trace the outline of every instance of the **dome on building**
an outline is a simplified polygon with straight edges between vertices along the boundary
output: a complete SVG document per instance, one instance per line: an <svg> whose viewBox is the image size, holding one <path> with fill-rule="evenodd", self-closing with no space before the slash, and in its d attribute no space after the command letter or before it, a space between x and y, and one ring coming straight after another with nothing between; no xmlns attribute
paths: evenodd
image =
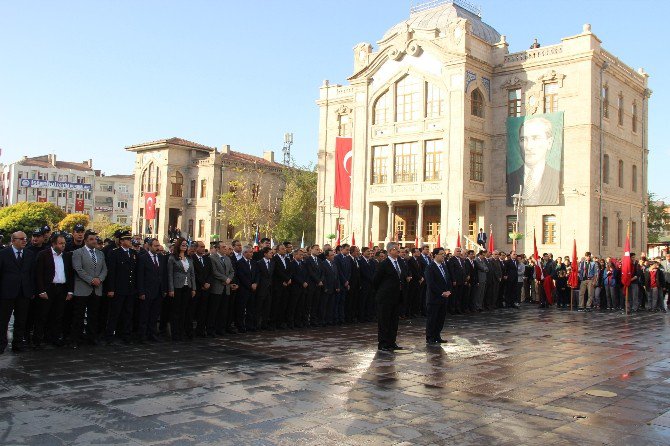
<svg viewBox="0 0 670 446"><path fill-rule="evenodd" d="M385 40L395 34L403 31L408 27L411 29L420 29L427 30L438 29L441 31L446 31L451 23L458 18L464 18L468 20L472 26L472 31L474 35L492 44L497 43L500 39L500 34L492 27L482 21L480 16L463 7L459 6L458 1L454 0L429 9L419 10L410 14L410 18L395 25L386 32L382 40Z"/></svg>

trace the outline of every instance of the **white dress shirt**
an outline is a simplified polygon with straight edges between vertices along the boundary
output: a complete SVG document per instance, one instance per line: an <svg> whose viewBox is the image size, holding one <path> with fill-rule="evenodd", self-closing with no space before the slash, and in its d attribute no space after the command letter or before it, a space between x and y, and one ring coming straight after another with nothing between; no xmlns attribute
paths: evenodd
<svg viewBox="0 0 670 446"><path fill-rule="evenodd" d="M52 253L54 262L55 270L53 281L54 284L66 284L66 279L62 254L58 254L52 247L51 249Z"/></svg>

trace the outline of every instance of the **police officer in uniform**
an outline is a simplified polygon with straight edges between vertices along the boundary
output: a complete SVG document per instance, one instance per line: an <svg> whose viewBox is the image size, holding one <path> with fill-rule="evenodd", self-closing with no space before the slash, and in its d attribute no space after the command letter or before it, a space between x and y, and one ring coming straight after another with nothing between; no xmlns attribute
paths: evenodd
<svg viewBox="0 0 670 446"><path fill-rule="evenodd" d="M65 252L71 252L84 246L84 238L85 228L83 224L76 224L73 229L72 237L68 241L65 248Z"/></svg>
<svg viewBox="0 0 670 446"><path fill-rule="evenodd" d="M130 343L134 305L137 294L136 278L137 270L137 251L132 248L132 234L128 231L124 231L119 234L120 247L111 252L107 260L108 275L106 281L106 297L109 303L109 310L106 327L106 343L113 343L115 333L125 344Z"/></svg>

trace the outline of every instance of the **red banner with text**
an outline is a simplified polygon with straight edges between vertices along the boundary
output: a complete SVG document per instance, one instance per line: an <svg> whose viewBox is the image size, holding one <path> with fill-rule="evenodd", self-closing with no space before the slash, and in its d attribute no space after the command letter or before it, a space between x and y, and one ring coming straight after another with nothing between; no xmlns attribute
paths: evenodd
<svg viewBox="0 0 670 446"><path fill-rule="evenodd" d="M348 138L336 137L336 149L335 158L336 162L335 177L335 187L334 206L341 209L350 209L351 182L352 164L352 138Z"/></svg>

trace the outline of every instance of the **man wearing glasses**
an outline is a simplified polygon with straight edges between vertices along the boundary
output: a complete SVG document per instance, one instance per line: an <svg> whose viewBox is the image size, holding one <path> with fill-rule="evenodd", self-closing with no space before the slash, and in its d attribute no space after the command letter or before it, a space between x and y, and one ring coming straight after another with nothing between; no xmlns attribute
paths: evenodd
<svg viewBox="0 0 670 446"><path fill-rule="evenodd" d="M25 336L25 330L30 300L34 294L34 284L35 256L33 252L26 250L27 236L23 231L12 233L10 246L0 251L0 355L4 352L8 343L7 332L10 318L14 313L14 320L12 350L18 352L26 349Z"/></svg>

